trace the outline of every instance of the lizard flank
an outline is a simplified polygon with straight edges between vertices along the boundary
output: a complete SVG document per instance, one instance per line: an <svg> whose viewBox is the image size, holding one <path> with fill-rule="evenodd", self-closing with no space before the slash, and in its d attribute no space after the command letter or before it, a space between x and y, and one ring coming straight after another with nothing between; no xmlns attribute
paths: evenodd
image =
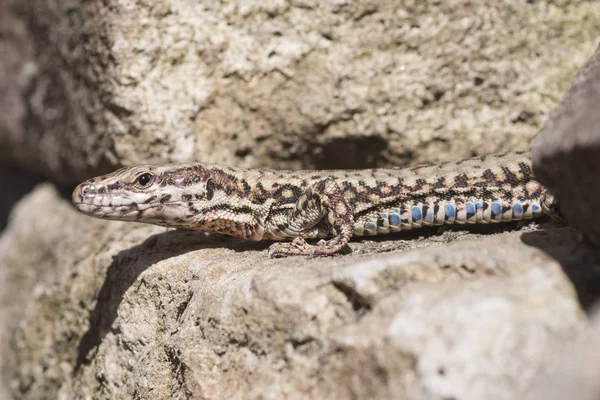
<svg viewBox="0 0 600 400"><path fill-rule="evenodd" d="M494 223L537 218L545 214L557 216L555 200L534 178L527 153L510 153L482 157L434 166L360 170L304 171L284 171L236 168L211 164L173 164L129 167L82 183L73 191L72 200L79 211L94 217L125 221L133 221L230 235L253 241L267 240L280 241L269 248L269 256L308 255L332 255L338 253L353 236L378 235L436 225ZM313 245L304 239L324 239Z"/></svg>

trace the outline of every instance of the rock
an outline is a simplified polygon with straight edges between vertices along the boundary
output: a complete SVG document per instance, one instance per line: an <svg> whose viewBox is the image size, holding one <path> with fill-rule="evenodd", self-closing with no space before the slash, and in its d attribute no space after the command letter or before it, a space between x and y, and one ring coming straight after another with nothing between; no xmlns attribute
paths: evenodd
<svg viewBox="0 0 600 400"><path fill-rule="evenodd" d="M600 47L576 76L567 94L559 106L555 109L535 140L532 153L534 171L539 180L557 196L563 213L568 223L582 233L585 239L595 246L600 248L600 215L597 211L600 197L600 114Z"/></svg>
<svg viewBox="0 0 600 400"><path fill-rule="evenodd" d="M12 47L32 55L15 64L14 71L2 84L10 87L0 94L0 103L16 102L19 113L0 109L0 152L3 157L69 186L122 165L192 160L254 167L301 168L356 168L454 160L476 154L525 149L577 69L596 45L598 8L594 2L515 1L507 2L472 1L399 3L394 0L333 2L260 0L250 3L169 1L148 3L123 0L91 1L4 0L10 7L6 17L18 21L31 35ZM0 70L4 70L8 58L1 57ZM1 126L11 125L10 134ZM11 36L0 38L6 44Z"/></svg>
<svg viewBox="0 0 600 400"><path fill-rule="evenodd" d="M0 153L5 157L10 156L12 152L23 150L17 147L26 140L22 122L27 116L27 108L26 99L35 69L33 49L33 43L34 39L28 30L25 22L11 6L12 0L0 2L0 52L1 56L0 61L0 118ZM24 146L30 146L31 142Z"/></svg>
<svg viewBox="0 0 600 400"><path fill-rule="evenodd" d="M40 177L33 176L29 173L0 160L0 232L5 228L9 214L14 204L22 198L26 194L31 191L36 184L40 183Z"/></svg>
<svg viewBox="0 0 600 400"><path fill-rule="evenodd" d="M294 258L267 260L265 244L150 226L95 220L79 214L48 185L41 185L17 206L0 241L0 271L4 274L2 300L3 321L2 360L12 394L19 398L246 398L487 398L510 399L528 388L531 382L550 368L562 348L576 337L586 323L573 286L561 268L569 268L568 260L561 259L562 266L539 247L549 243L554 248L573 244L569 229L541 232L530 228L473 241L479 235L471 233L446 237L462 239L448 245L435 236L415 240L419 249L384 254L399 238L392 236L388 240L352 242L353 254L323 259ZM589 268L589 264L571 266L578 269ZM366 246L373 254L360 254Z"/></svg>
<svg viewBox="0 0 600 400"><path fill-rule="evenodd" d="M532 400L560 400L570 398L581 400L595 400L600 398L600 371L598 367L600 363L600 314L597 305L591 313L591 322L587 329L582 333L576 343L566 349L562 355L556 369L547 376L541 377L526 398Z"/></svg>
<svg viewBox="0 0 600 400"><path fill-rule="evenodd" d="M322 259L266 259L267 244L149 226L95 220L78 214L54 186L44 183L18 202L0 239L0 364L6 393L16 398L353 398L516 399L557 362L559 353L587 324L582 309L599 297L597 263L567 228L540 230L534 225L512 226L513 232L497 234L507 226L470 230L412 232L381 239L351 242L352 254ZM236 2L135 2L108 0L103 2L8 0L0 4L0 44L2 48L0 94L0 156L66 187L119 166L139 163L198 160L252 167L307 168L362 167L455 159L475 154L524 149L592 46L598 12L594 2L408 2L399 8L397 1L316 2L311 0Z"/></svg>

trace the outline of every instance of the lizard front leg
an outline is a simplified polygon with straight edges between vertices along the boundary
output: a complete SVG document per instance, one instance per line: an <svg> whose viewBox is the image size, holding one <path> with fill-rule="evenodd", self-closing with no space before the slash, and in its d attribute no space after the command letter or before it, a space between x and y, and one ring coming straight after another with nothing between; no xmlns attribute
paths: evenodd
<svg viewBox="0 0 600 400"><path fill-rule="evenodd" d="M295 237L291 243L276 243L270 246L268 254L270 258L294 255L324 256L338 253L347 243L352 236L354 228L354 223L352 211L345 199L337 183L332 179L324 179L305 191L300 197L292 210L288 213L286 219L276 228L281 232L285 232L286 237ZM309 245L303 237L310 237L319 226L324 226L328 233L332 234L333 238L327 241L323 240L316 245Z"/></svg>

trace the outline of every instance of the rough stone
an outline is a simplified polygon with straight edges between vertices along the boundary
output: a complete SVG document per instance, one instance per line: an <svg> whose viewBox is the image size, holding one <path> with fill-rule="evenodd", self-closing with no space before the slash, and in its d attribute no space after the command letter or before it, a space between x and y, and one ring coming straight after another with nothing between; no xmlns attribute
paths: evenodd
<svg viewBox="0 0 600 400"><path fill-rule="evenodd" d="M570 225L582 233L585 239L600 249L600 215L597 211L600 196L600 54L600 47L576 76L567 94L561 103L554 111L535 140L532 151L533 165L537 178L558 197L562 212Z"/></svg>
<svg viewBox="0 0 600 400"><path fill-rule="evenodd" d="M11 100L19 103L21 112L3 115L13 129L10 133L0 128L0 152L17 163L62 183L73 184L122 165L193 160L257 167L300 168L368 167L442 161L491 152L525 149L572 77L593 50L599 31L600 10L595 0L561 2L512 0L500 2L465 0L434 2L406 1L275 1L232 2L107 0L102 2L7 0L16 19L31 32L31 62L17 63L17 76L23 76Z"/></svg>
<svg viewBox="0 0 600 400"><path fill-rule="evenodd" d="M561 356L556 369L546 376L540 377L528 395L529 400L560 400L570 398L581 400L597 400L600 396L600 359L600 313L597 305L591 313L591 322L587 329L581 334L576 343L568 347Z"/></svg>
<svg viewBox="0 0 600 400"><path fill-rule="evenodd" d="M33 49L33 38L25 23L11 7L11 1L1 1L0 6L0 52L1 56L0 61L0 147L2 154L11 152L21 143L27 140L23 137L25 133L21 125L21 121L26 118L27 112L26 98L35 68Z"/></svg>
<svg viewBox="0 0 600 400"><path fill-rule="evenodd" d="M591 267L579 252L568 228L540 231L530 225L514 232L488 235L466 232L460 234L434 233L409 242L393 236L381 241L352 242L352 254L324 259L295 258L270 260L265 257L268 244L243 242L236 239L142 225L95 220L79 214L48 185L41 186L18 204L0 241L0 261L3 320L10 322L1 335L2 369L15 398L245 398L351 398L512 399L527 389L533 380L550 369L564 345L575 339L587 322L568 274ZM417 249L401 251L391 249L408 245ZM564 257L555 252L562 247Z"/></svg>

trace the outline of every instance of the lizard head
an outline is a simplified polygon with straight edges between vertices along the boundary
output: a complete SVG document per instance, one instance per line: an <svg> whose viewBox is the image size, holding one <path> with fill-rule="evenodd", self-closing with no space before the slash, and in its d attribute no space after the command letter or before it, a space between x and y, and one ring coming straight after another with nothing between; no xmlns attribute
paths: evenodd
<svg viewBox="0 0 600 400"><path fill-rule="evenodd" d="M72 195L72 201L78 210L90 216L100 218L127 221L134 221L164 225L185 227L191 217L197 215L200 206L211 201L214 194L210 183L211 175L203 165L186 165L168 164L159 166L141 166L122 168L112 173L87 180L76 187Z"/></svg>

